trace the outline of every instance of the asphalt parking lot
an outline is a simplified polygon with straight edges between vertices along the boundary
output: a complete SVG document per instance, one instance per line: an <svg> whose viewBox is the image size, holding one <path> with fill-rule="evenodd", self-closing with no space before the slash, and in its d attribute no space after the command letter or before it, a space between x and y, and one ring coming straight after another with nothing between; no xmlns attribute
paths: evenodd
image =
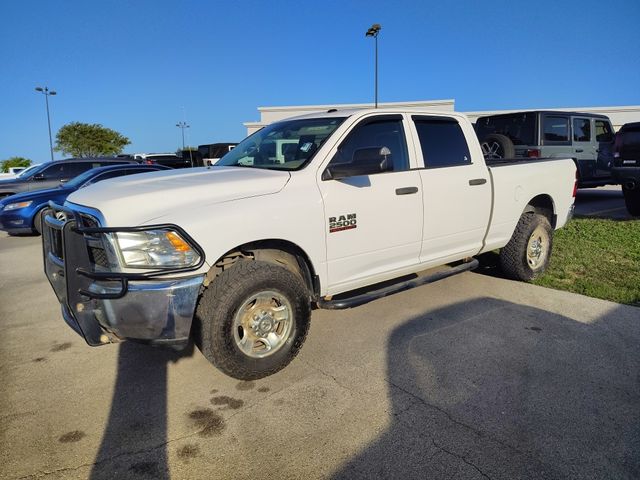
<svg viewBox="0 0 640 480"><path fill-rule="evenodd" d="M0 479L42 478L174 478L454 478L458 479L569 478L636 478L640 477L640 309L472 273L468 273L386 298L352 310L314 312L311 332L299 357L282 372L257 382L238 382L215 371L196 349L179 354L130 343L90 348L63 323L54 295L42 273L39 237L9 237L0 232L0 444Z"/></svg>
<svg viewBox="0 0 640 480"><path fill-rule="evenodd" d="M617 220L629 220L633 218L629 215L624 204L624 199L620 185L608 185L610 186L588 189L581 189L577 191L575 215L602 218L607 218Z"/></svg>

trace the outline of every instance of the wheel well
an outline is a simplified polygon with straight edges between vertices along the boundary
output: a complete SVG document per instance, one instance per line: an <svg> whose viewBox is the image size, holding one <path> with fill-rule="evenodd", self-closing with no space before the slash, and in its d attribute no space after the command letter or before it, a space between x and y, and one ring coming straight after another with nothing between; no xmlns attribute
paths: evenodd
<svg viewBox="0 0 640 480"><path fill-rule="evenodd" d="M549 195L543 194L535 197L529 201L523 212L524 213L536 213L547 217L552 227L555 228L557 218L553 201Z"/></svg>
<svg viewBox="0 0 640 480"><path fill-rule="evenodd" d="M311 295L318 295L320 291L319 281L308 255L296 244L284 240L268 239L243 244L229 251L217 260L206 275L205 286L225 270L233 266L237 261L248 260L257 260L275 264L285 268L300 276Z"/></svg>

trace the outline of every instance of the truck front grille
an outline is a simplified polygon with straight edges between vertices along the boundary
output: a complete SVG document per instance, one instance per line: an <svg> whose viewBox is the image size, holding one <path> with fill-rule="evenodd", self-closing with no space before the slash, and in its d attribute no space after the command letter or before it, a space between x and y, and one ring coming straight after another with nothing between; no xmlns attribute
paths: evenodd
<svg viewBox="0 0 640 480"><path fill-rule="evenodd" d="M102 267L106 269L109 268L109 264L107 256L105 250L102 248L90 246L89 245L88 249L91 262L95 265Z"/></svg>

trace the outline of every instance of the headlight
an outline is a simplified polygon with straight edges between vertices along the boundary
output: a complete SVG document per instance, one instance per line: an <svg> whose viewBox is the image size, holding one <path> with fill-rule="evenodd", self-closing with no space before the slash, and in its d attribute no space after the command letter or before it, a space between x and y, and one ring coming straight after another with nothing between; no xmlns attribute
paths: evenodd
<svg viewBox="0 0 640 480"><path fill-rule="evenodd" d="M177 232L169 229L155 229L132 232L120 232L114 233L112 238L123 262L123 266L134 268L180 268L193 266L200 261L200 255Z"/></svg>
<svg viewBox="0 0 640 480"><path fill-rule="evenodd" d="M31 201L27 201L23 202L19 202L7 204L4 208L4 211L14 210L28 207L29 206L34 202Z"/></svg>

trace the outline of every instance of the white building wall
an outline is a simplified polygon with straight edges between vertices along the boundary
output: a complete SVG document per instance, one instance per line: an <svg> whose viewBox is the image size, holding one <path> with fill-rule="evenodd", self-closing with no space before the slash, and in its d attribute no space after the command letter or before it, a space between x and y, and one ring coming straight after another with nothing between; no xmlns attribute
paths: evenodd
<svg viewBox="0 0 640 480"><path fill-rule="evenodd" d="M475 122L478 117L497 114L523 111L542 110L570 111L601 114L609 117L615 130L619 129L624 123L640 122L640 105L632 106L597 107L545 108L483 111L462 112L469 116L471 121ZM247 122L243 124L247 129L247 136L269 124L283 119L316 112L326 111L333 108L342 109L367 108L373 108L373 103L362 103L360 104L341 104L294 106L266 107L259 107L260 120L256 122ZM386 103L379 103L378 106L382 108L389 107L414 107L442 111L455 111L455 102L452 98L444 100L436 100Z"/></svg>
<svg viewBox="0 0 640 480"><path fill-rule="evenodd" d="M330 109L341 109L374 108L374 103L361 103L359 104L338 104L295 106L267 107L259 107L260 116L260 120L256 122L246 122L243 124L247 129L247 136L269 124L283 119L318 112L324 112ZM432 110L445 111L454 111L454 99L448 99L446 100L414 101L412 102L394 102L378 103L379 108L392 107L399 108L414 107Z"/></svg>

